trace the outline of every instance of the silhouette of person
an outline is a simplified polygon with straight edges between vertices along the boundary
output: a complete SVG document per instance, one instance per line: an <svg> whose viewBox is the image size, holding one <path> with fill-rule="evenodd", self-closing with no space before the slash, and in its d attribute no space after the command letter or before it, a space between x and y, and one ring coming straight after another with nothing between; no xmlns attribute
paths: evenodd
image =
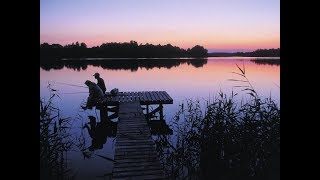
<svg viewBox="0 0 320 180"><path fill-rule="evenodd" d="M99 86L93 82L92 82L88 80L85 83L85 85L87 85L89 89L89 97L88 95L86 106L80 106L84 109L92 109L92 107L97 105L97 104L103 100L103 98L104 94Z"/></svg>
<svg viewBox="0 0 320 180"><path fill-rule="evenodd" d="M101 89L103 92L104 95L106 91L106 87L103 79L101 78L99 73L96 73L92 76L96 77L94 78L97 79L97 84Z"/></svg>

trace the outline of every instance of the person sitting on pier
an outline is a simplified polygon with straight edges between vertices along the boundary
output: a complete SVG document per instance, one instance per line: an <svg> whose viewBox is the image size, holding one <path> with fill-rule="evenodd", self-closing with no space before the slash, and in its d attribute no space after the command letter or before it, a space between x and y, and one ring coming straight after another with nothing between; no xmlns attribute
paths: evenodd
<svg viewBox="0 0 320 180"><path fill-rule="evenodd" d="M97 105L97 104L103 100L103 96L104 96L103 92L99 86L93 82L92 82L88 80L84 82L88 86L89 90L89 98L88 96L86 106L81 106L84 110L88 109L92 109L92 107Z"/></svg>
<svg viewBox="0 0 320 180"><path fill-rule="evenodd" d="M92 76L96 77L94 78L97 79L97 84L101 89L104 95L106 91L106 87L103 79L101 78L99 73L96 73Z"/></svg>

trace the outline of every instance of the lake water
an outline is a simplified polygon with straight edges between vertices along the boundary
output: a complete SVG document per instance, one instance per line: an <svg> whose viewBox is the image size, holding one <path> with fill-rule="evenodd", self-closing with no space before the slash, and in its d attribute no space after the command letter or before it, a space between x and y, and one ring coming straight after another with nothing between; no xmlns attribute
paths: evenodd
<svg viewBox="0 0 320 180"><path fill-rule="evenodd" d="M99 110L89 110L83 111L80 106L86 99L88 95L88 89L83 87L86 80L90 80L96 82L92 75L98 71L104 80L108 91L116 87L121 91L165 91L173 98L173 104L164 105L164 111L165 119L168 124L172 121L174 114L179 110L179 105L183 103L188 99L199 100L204 104L206 100L215 96L220 90L230 95L232 91L239 94L237 100L246 99L250 97L242 89L234 86L248 85L244 82L228 80L233 79L243 80L240 76L232 72L240 72L236 65L241 67L245 67L245 72L247 77L259 96L263 98L272 97L280 106L280 60L278 59L269 61L264 58L251 61L257 58L243 57L211 57L203 60L184 60L182 61L158 59L120 60L117 61L108 59L99 61L105 61L105 63L65 63L53 66L51 65L40 67L40 97L46 99L50 96L50 92L47 86L50 84L51 88L56 89L60 98L56 98L54 102L60 108L62 117L71 117L72 127L71 131L75 139L80 137L84 138L87 146L91 144L91 139L86 129L82 128L83 124L88 122L88 116L91 115L99 118ZM109 137L101 149L89 152L90 158L85 158L80 150L76 148L67 154L68 162L68 167L72 168L72 172L76 174L77 179L98 179L105 174L111 173L113 165L112 161L106 160L100 156L113 158L114 148L114 138Z"/></svg>

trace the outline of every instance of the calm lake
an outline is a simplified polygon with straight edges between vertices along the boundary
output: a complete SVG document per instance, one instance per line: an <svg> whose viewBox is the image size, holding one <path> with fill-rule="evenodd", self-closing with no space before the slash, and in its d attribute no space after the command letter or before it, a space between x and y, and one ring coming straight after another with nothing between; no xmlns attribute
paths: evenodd
<svg viewBox="0 0 320 180"><path fill-rule="evenodd" d="M90 146L91 142L91 138L87 130L82 126L89 121L88 116L95 116L99 121L99 110L82 110L80 106L85 102L88 95L88 90L83 83L87 80L95 82L93 74L99 72L105 83L108 91L116 87L121 91L165 91L173 98L173 104L164 105L164 114L167 124L170 124L180 105L188 99L199 100L204 105L207 100L211 99L221 91L229 95L233 92L238 93L237 100L240 101L251 97L241 88L235 86L241 86L248 85L244 82L231 80L229 79L244 80L241 76L231 72L240 72L236 65L240 67L245 67L245 72L247 77L254 88L262 99L272 97L280 106L280 58L268 60L264 58L236 57L210 57L210 58L199 60L192 60L188 59L180 60L168 59L141 59L137 60L121 59L100 59L98 64L94 59L87 59L87 61L95 61L91 63L74 63L74 59L71 64L65 59L63 64L40 66L40 97L47 100L50 96L48 85L56 91L59 96L54 99L54 103L61 111L62 117L70 117L70 122L72 137L75 142L75 147L73 151L67 153L68 162L67 166L72 169L72 173L76 175L76 179L99 179L112 171L113 162L103 157L105 157L113 159L114 145L114 137L108 137L102 149L98 149L94 151L87 151L85 156L76 145L78 141L85 142L85 146Z"/></svg>

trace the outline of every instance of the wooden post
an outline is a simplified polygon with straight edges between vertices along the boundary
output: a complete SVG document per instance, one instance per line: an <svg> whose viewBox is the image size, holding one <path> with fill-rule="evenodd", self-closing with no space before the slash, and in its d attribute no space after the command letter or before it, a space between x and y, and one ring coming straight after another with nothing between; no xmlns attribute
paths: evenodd
<svg viewBox="0 0 320 180"><path fill-rule="evenodd" d="M100 109L100 122L108 120L108 112L107 108L108 108L106 104L104 107L103 105Z"/></svg>
<svg viewBox="0 0 320 180"><path fill-rule="evenodd" d="M147 120L149 120L149 105L147 103L146 108Z"/></svg>
<svg viewBox="0 0 320 180"><path fill-rule="evenodd" d="M159 105L160 109L159 112L160 116L160 120L164 120L163 117L163 105L161 104Z"/></svg>

